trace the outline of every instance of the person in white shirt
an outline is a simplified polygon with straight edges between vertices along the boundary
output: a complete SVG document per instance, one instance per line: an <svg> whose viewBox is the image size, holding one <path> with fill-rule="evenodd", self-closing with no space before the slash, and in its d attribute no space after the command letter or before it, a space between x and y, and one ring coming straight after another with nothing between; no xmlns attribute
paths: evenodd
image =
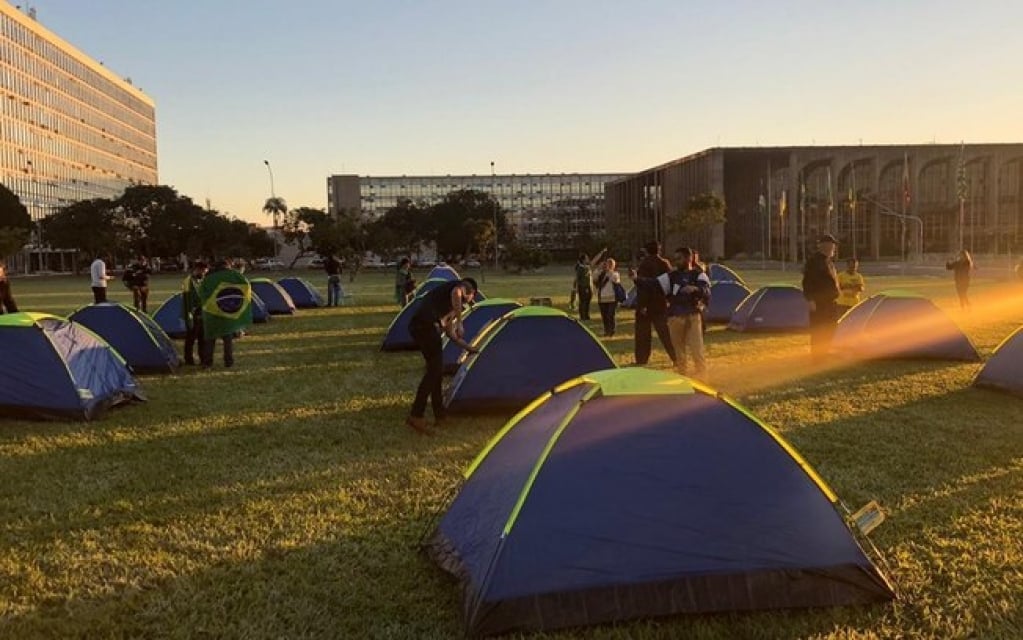
<svg viewBox="0 0 1023 640"><path fill-rule="evenodd" d="M616 315L617 307L623 297L624 292L622 288L620 275L616 270L616 263L614 259L609 258L604 261L603 268L598 272L595 282L597 293L597 300L603 325L604 337L613 337L616 329Z"/></svg>
<svg viewBox="0 0 1023 640"><path fill-rule="evenodd" d="M90 266L91 284L94 297L94 302L98 304L107 301L106 290L107 292L107 282L113 278L113 276L108 275L104 258L102 255L96 257Z"/></svg>

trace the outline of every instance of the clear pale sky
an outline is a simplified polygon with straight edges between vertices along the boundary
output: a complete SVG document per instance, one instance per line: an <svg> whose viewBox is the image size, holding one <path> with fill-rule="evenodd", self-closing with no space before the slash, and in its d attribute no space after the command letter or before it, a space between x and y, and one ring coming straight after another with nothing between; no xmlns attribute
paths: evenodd
<svg viewBox="0 0 1023 640"><path fill-rule="evenodd" d="M264 158L274 167L276 192L292 206L326 207L325 178L334 172L373 175L489 173L492 160L498 173L638 171L711 146L813 144L1023 142L1023 2L916 0L801 1L571 0L486 1L192 0L40 0L32 2L42 23L120 75L131 77L157 104L159 178L202 204L208 196L215 208L244 219L267 222L260 209L270 190Z"/></svg>

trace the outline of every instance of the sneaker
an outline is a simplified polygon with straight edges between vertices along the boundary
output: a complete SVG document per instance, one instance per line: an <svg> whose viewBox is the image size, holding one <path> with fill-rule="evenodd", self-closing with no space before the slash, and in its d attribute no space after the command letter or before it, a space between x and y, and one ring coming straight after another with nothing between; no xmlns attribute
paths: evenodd
<svg viewBox="0 0 1023 640"><path fill-rule="evenodd" d="M428 423L425 418L410 416L406 418L405 424L420 434L429 436L433 435L428 427Z"/></svg>

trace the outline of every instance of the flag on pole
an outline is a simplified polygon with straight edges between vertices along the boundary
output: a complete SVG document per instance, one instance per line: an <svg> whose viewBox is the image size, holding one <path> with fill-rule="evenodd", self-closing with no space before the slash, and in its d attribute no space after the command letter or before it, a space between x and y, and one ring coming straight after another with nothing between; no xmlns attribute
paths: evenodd
<svg viewBox="0 0 1023 640"><path fill-rule="evenodd" d="M911 202L910 181L910 177L908 159L908 152L904 156L904 167L902 179L903 195L903 200L906 207L908 208Z"/></svg>
<svg viewBox="0 0 1023 640"><path fill-rule="evenodd" d="M199 291L202 304L203 331L205 339L213 339L232 334L253 323L251 303L252 296L251 285L244 275L232 269L221 269L209 273L203 280Z"/></svg>
<svg viewBox="0 0 1023 640"><path fill-rule="evenodd" d="M805 215L806 199L806 184L802 179L802 175L800 175L800 183L799 206L799 210L801 215Z"/></svg>
<svg viewBox="0 0 1023 640"><path fill-rule="evenodd" d="M834 210L834 197L832 189L832 178L830 166L826 170L827 186L826 185L827 206L827 212L830 217Z"/></svg>
<svg viewBox="0 0 1023 640"><path fill-rule="evenodd" d="M787 190L782 190L780 198L779 207L779 217L784 218L787 212L787 205L788 207L787 198Z"/></svg>

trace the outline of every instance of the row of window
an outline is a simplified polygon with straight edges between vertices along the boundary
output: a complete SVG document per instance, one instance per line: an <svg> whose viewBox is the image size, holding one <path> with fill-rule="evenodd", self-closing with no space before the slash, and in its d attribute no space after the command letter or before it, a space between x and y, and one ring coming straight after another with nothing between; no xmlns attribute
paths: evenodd
<svg viewBox="0 0 1023 640"><path fill-rule="evenodd" d="M112 81L58 46L34 32L8 15L0 15L0 39L6 47L0 47L0 54L6 61L20 55L25 55L33 61L18 67L31 71L31 75L53 86L65 83L69 93L74 95L87 102L85 89L92 89L114 104L103 105L102 111L115 111L118 105L140 116L139 121L144 127L146 120L151 120L152 107L137 95L118 83ZM132 122L131 117L120 117L125 121Z"/></svg>

